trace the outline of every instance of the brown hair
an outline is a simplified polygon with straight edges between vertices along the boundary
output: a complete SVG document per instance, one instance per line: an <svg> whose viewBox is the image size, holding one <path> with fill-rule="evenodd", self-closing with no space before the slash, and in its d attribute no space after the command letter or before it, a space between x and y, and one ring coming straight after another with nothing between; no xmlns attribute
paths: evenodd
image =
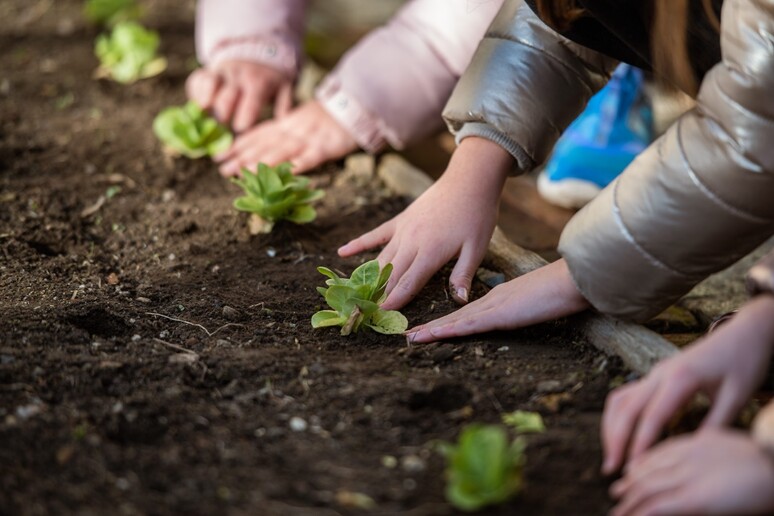
<svg viewBox="0 0 774 516"><path fill-rule="evenodd" d="M688 38L690 10L690 0L653 0L653 24L651 29L653 69L662 80L677 86L691 95L695 95L698 89L698 82L690 60L688 48ZM557 31L566 30L574 21L583 16L584 10L578 5L576 0L535 0L539 16ZM715 29L719 31L720 22L714 10L711 0L701 0L708 19Z"/></svg>

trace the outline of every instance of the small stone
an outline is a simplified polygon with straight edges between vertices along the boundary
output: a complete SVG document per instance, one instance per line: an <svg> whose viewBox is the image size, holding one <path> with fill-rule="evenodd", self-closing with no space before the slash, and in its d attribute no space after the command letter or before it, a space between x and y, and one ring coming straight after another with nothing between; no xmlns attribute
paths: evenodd
<svg viewBox="0 0 774 516"><path fill-rule="evenodd" d="M308 425L306 421L302 418L295 416L290 419L289 424L290 429L295 432L301 432L306 431Z"/></svg>
<svg viewBox="0 0 774 516"><path fill-rule="evenodd" d="M196 363L199 359L199 355L194 353L185 353L179 353L173 354L169 356L168 361L171 364L181 364L188 365Z"/></svg>
<svg viewBox="0 0 774 516"><path fill-rule="evenodd" d="M452 358L455 354L456 350L452 345L442 345L432 352L431 359L434 363L439 363L444 362Z"/></svg>
<svg viewBox="0 0 774 516"><path fill-rule="evenodd" d="M412 165L398 154L390 153L381 158L377 174L388 190L399 196L403 196L411 198L417 198L432 185L433 180L423 172Z"/></svg>
<svg viewBox="0 0 774 516"><path fill-rule="evenodd" d="M147 304L151 302L151 301L149 298L145 297L137 297L136 300L137 301L141 303Z"/></svg>
<svg viewBox="0 0 774 516"><path fill-rule="evenodd" d="M557 380L545 380L547 381L542 381L537 384L536 389L537 393L545 394L548 393L554 393L561 392L563 387L561 382Z"/></svg>
<svg viewBox="0 0 774 516"><path fill-rule="evenodd" d="M140 340L141 340L141 336L138 334L136 334L132 336L131 339L132 342L136 342Z"/></svg>
<svg viewBox="0 0 774 516"><path fill-rule="evenodd" d="M40 405L34 404L28 404L30 405L21 406L17 407L15 414L19 419L24 420L28 419L34 416L39 414L42 410Z"/></svg>
<svg viewBox="0 0 774 516"><path fill-rule="evenodd" d="M162 194L162 202L166 203L169 202L174 199L176 195L174 191L173 190L167 189Z"/></svg>
<svg viewBox="0 0 774 516"><path fill-rule="evenodd" d="M119 369L123 367L123 363L115 361L109 360L104 360L98 363L98 368L104 370L112 370Z"/></svg>
<svg viewBox="0 0 774 516"><path fill-rule="evenodd" d="M59 465L63 465L70 461L75 451L74 447L69 445L65 445L57 450L56 455L56 460Z"/></svg>
<svg viewBox="0 0 774 516"><path fill-rule="evenodd" d="M500 273L484 268L479 268L476 273L476 277L483 283L489 287L492 288L506 282L505 274Z"/></svg>
<svg viewBox="0 0 774 516"><path fill-rule="evenodd" d="M496 350L499 352L504 352L509 351L509 346L503 346L499 348Z"/></svg>
<svg viewBox="0 0 774 516"><path fill-rule="evenodd" d="M109 285L113 286L118 285L120 281L118 275L114 272L113 272L108 275L107 280L106 280Z"/></svg>
<svg viewBox="0 0 774 516"><path fill-rule="evenodd" d="M276 257L277 253L276 249L272 247L268 247L266 251L266 255L271 258L272 258Z"/></svg>
<svg viewBox="0 0 774 516"><path fill-rule="evenodd" d="M426 467L425 461L419 457L415 455L408 455L403 457L401 461L401 465L403 470L409 473L417 473L423 471Z"/></svg>
<svg viewBox="0 0 774 516"><path fill-rule="evenodd" d="M398 461L396 457L389 455L384 455L386 456L382 456L381 461L382 466L389 469L393 469L397 467L398 463Z"/></svg>
<svg viewBox="0 0 774 516"><path fill-rule="evenodd" d="M229 306L224 306L222 310L223 314L224 317L229 320L235 320L239 318L239 312L235 309Z"/></svg>
<svg viewBox="0 0 774 516"><path fill-rule="evenodd" d="M170 333L169 330L162 330L159 334L159 338L161 339L165 339L169 337Z"/></svg>
<svg viewBox="0 0 774 516"><path fill-rule="evenodd" d="M368 185L373 179L375 171L375 159L373 155L361 153L350 155L345 161L344 171L336 177L334 184L339 185L349 184L357 188L362 188Z"/></svg>
<svg viewBox="0 0 774 516"><path fill-rule="evenodd" d="M337 505L364 510L370 510L376 507L375 501L369 496L363 493L347 491L348 490L342 490L337 492L335 497Z"/></svg>

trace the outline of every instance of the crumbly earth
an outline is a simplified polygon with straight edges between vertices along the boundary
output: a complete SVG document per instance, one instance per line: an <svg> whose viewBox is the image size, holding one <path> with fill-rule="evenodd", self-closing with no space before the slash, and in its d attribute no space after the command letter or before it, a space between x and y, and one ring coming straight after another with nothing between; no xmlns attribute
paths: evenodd
<svg viewBox="0 0 774 516"><path fill-rule="evenodd" d="M600 514L610 507L606 480L600 477L598 427L604 396L620 368L583 344L570 322L410 348L401 337L362 333L343 338L334 329L312 330L309 319L323 302L315 288L325 280L315 269L322 264L349 273L362 259L338 259L335 248L402 210L406 201L388 196L376 181L358 187L335 165L316 174L313 182L328 191L315 222L305 227L280 224L271 235L249 237L246 216L230 208L238 189L218 176L212 163L165 158L149 127L161 107L182 102L184 81L193 55L192 2L149 2L148 25L160 31L171 68L163 76L126 87L92 80L94 30L81 22L78 1L11 1L0 8L0 279L0 514L353 514L363 512L364 494L376 504L370 513L428 515L455 513L444 500L443 460L433 449L437 440L453 440L468 422L497 423L502 412L520 409L542 412L548 432L529 437L524 489L516 499L483 514ZM442 271L404 311L412 324L428 320L455 309L444 289L449 270ZM473 294L483 296L487 287L476 283Z"/></svg>

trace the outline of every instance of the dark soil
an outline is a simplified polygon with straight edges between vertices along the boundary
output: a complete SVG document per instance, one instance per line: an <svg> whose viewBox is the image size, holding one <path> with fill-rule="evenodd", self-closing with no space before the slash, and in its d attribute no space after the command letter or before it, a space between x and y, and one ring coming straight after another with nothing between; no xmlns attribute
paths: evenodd
<svg viewBox="0 0 774 516"><path fill-rule="evenodd" d="M357 514L347 493L365 493L377 503L374 513L443 514L455 512L443 500L443 461L433 450L434 440L454 440L466 422L498 422L501 412L522 409L543 412L549 431L529 438L526 484L520 497L485 514L602 514L609 506L606 481L599 476L598 418L615 369L577 338L569 322L409 349L402 338L362 333L344 339L333 329L313 331L308 321L323 301L314 289L325 279L314 270L321 263L348 273L361 261L338 259L336 247L399 212L406 202L385 196L377 184L358 191L328 170L314 177L328 192L317 221L305 227L279 225L270 236L248 237L245 216L230 209L237 188L220 178L211 163L165 159L149 128L160 108L183 101L183 85L193 53L192 2L152 2L146 21L161 32L171 69L164 76L127 87L92 80L94 31L80 21L78 1L34 2L14 0L0 6L0 330L0 514ZM444 290L447 271L439 275L404 312L413 324L454 310ZM110 197L93 215L81 214L102 196Z"/></svg>

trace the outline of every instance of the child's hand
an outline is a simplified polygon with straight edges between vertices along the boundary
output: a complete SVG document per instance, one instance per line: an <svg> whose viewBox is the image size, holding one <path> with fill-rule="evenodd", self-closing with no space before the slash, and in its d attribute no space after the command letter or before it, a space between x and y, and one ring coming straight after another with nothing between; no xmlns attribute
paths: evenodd
<svg viewBox="0 0 774 516"><path fill-rule="evenodd" d="M619 504L611 511L612 516L679 514L770 514L774 509L774 460L748 436L738 432L723 430L705 430L695 434L677 437L664 442L631 463L625 476L611 486L611 495L619 500Z"/></svg>
<svg viewBox="0 0 774 516"><path fill-rule="evenodd" d="M700 391L712 397L713 407L702 425L709 427L717 427L729 423L763 379L768 368L774 341L774 296L762 296L747 304L735 317L683 352L657 365L645 378L618 388L609 395L605 407L601 429L604 452L603 472L609 474L618 470L624 463L627 453L630 459L636 459L655 442L670 419Z"/></svg>
<svg viewBox="0 0 774 516"><path fill-rule="evenodd" d="M216 69L202 68L195 70L189 77L186 84L187 96L206 110L211 111L216 118L223 123L230 124L236 133L247 130L258 121L262 109L266 104L274 103L275 116L282 116L290 110L292 103L293 81L284 74L270 66L248 61L227 61L220 64Z"/></svg>
<svg viewBox="0 0 774 516"><path fill-rule="evenodd" d="M588 303L580 294L571 278L565 260L559 260L511 281L496 287L486 295L453 313L426 324L407 330L407 338L412 342L428 342L496 330L516 329L565 316L588 308Z"/></svg>
<svg viewBox="0 0 774 516"><path fill-rule="evenodd" d="M294 164L294 173L303 173L329 160L340 158L357 149L357 144L350 134L316 101L310 101L295 109L283 117L266 121L238 137L230 149L222 155L216 157L216 161L221 162L220 171L223 176L234 176L239 174L242 167L252 167L259 162L275 165L288 160Z"/></svg>
<svg viewBox="0 0 774 516"><path fill-rule="evenodd" d="M502 148L487 140L471 137L464 140L454 155L446 172L437 182L398 216L343 246L338 250L341 256L348 257L378 246L387 244L378 257L380 264L393 263L394 269L387 288L388 296L383 305L384 309L397 309L409 302L435 273L453 257L458 259L450 278L450 289L455 300L461 303L467 302L472 278L485 253L497 220L499 197L513 159Z"/></svg>

